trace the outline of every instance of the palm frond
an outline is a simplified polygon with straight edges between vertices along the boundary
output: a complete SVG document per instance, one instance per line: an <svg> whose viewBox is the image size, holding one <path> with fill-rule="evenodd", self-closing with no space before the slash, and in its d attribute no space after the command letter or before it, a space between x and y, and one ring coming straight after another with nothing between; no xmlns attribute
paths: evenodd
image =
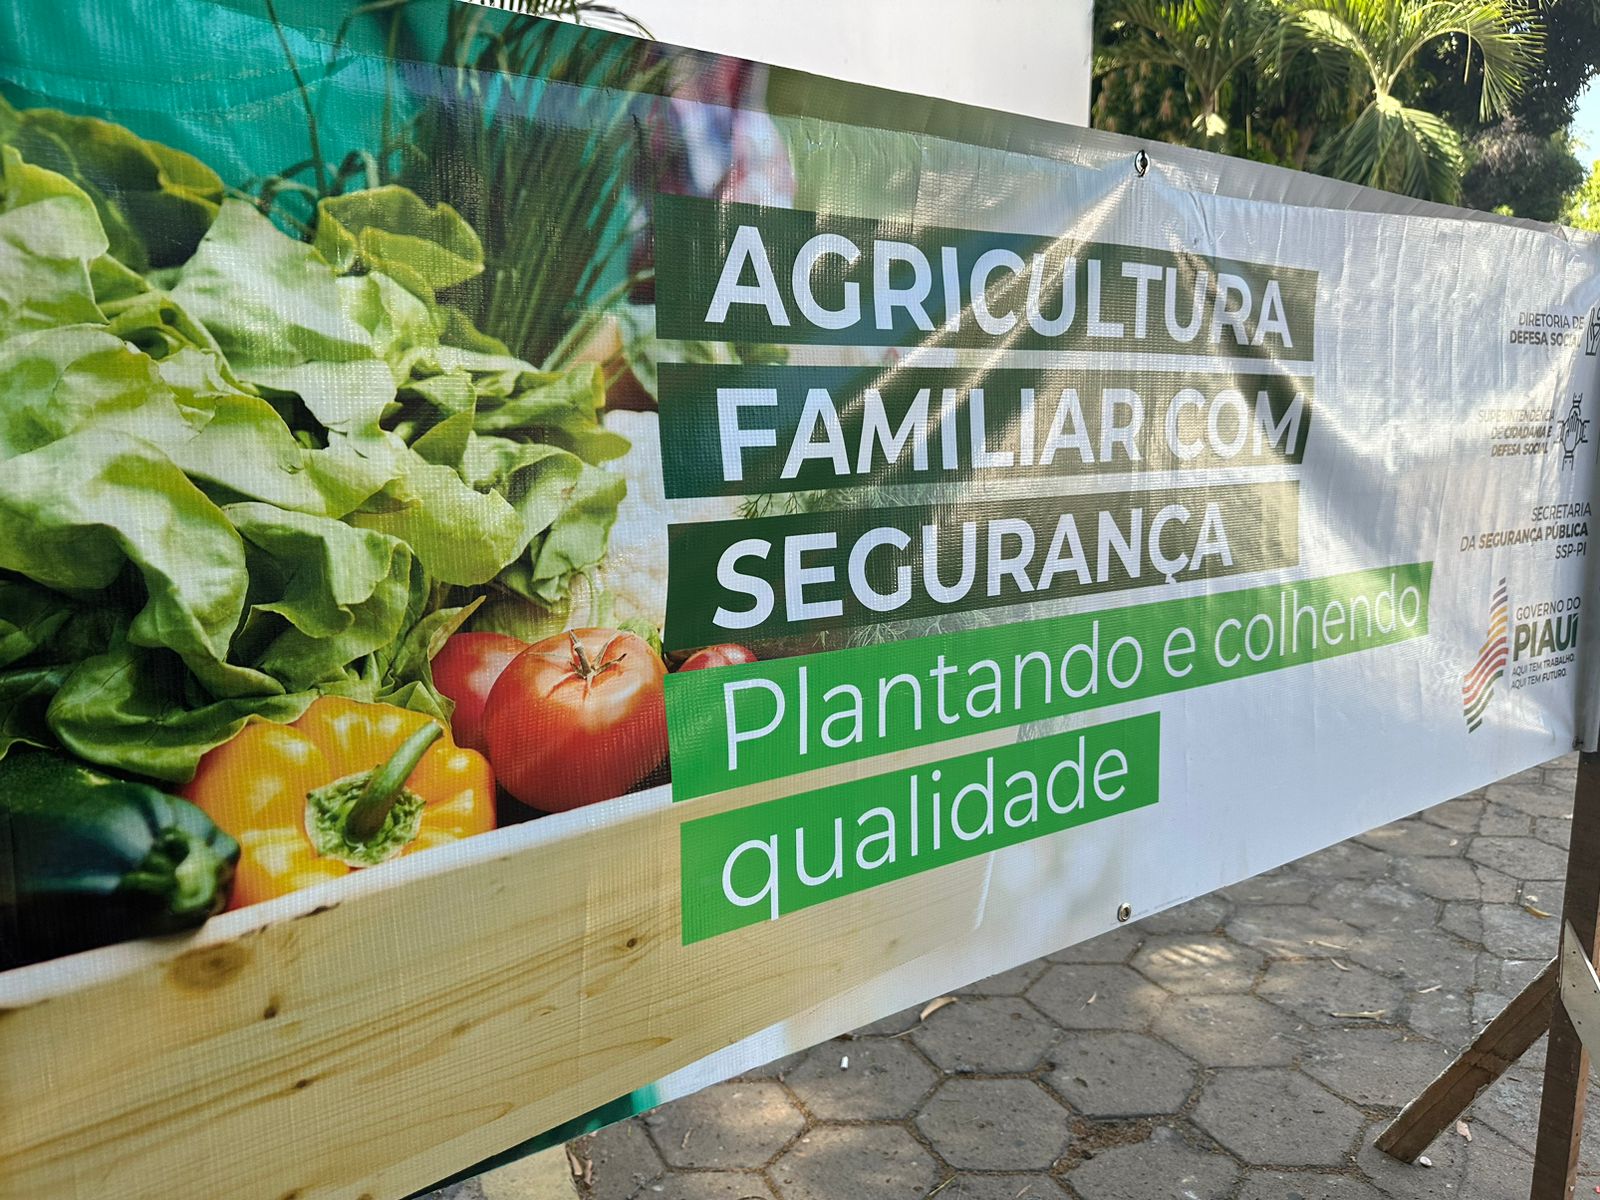
<svg viewBox="0 0 1600 1200"><path fill-rule="evenodd" d="M1366 106L1353 124L1338 134L1328 146L1319 165L1329 174L1342 179L1403 194L1450 203L1459 200L1461 177L1465 169L1465 151L1459 134L1436 114L1405 106L1390 96L1379 96Z"/></svg>

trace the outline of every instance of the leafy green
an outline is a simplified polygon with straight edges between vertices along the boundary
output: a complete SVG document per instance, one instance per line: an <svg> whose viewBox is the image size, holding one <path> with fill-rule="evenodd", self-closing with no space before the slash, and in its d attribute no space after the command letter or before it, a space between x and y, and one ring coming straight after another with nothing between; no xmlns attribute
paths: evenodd
<svg viewBox="0 0 1600 1200"><path fill-rule="evenodd" d="M240 645L249 647L250 659L293 691L342 682L346 665L391 644L404 625L412 597L413 557L407 546L393 538L329 519L281 510L258 502L230 506L225 512L245 541L252 593Z"/></svg>
<svg viewBox="0 0 1600 1200"><path fill-rule="evenodd" d="M462 283L482 272L484 265L483 246L475 233L451 206L441 203L430 209L415 193L399 186L387 186L325 199L319 204L315 246L341 272L357 267L385 273L415 293L432 298L434 291Z"/></svg>
<svg viewBox="0 0 1600 1200"><path fill-rule="evenodd" d="M91 762L175 783L188 781L201 754L229 739L253 716L284 723L298 718L316 697L316 692L216 699L196 691L180 659L165 650L141 647L124 640L109 651L74 664L48 706L48 730L66 749Z"/></svg>
<svg viewBox="0 0 1600 1200"><path fill-rule="evenodd" d="M222 512L155 446L104 429L82 429L9 461L0 483L0 566L52 589L79 596L112 588L129 570L140 579L142 596L127 634L133 644L170 647L208 688L221 695L263 694L281 690L270 678L228 660L228 644L239 619L247 583L242 540Z"/></svg>
<svg viewBox="0 0 1600 1200"><path fill-rule="evenodd" d="M189 257L216 213L225 189L217 174L191 155L144 139L113 123L48 109L15 110L0 97L0 141L11 144L23 158L70 181L94 206L113 255L136 271L176 264Z"/></svg>
<svg viewBox="0 0 1600 1200"><path fill-rule="evenodd" d="M381 531L409 545L432 576L443 583L461 585L485 584L512 561L523 545L521 520L507 499L495 492L476 492L451 468L430 463L410 454L405 475L391 483L381 498L386 502L381 509L372 506L352 514L350 521L364 528Z"/></svg>
<svg viewBox="0 0 1600 1200"><path fill-rule="evenodd" d="M302 243L245 202L226 199L204 165L103 122L0 106L0 488L0 756L13 744L58 745L103 766L176 783L252 717L290 721L323 693L396 704L448 718L450 707L431 681L430 656L491 596L546 614L568 611L574 583L601 563L625 483L599 465L629 448L599 423L604 383L592 365L545 372L518 358L438 296L484 271L483 244L455 210L392 186L323 200Z"/></svg>
<svg viewBox="0 0 1600 1200"><path fill-rule="evenodd" d="M89 198L62 177L26 163L14 149L6 146L0 154L0 281L0 327L15 332L104 319L95 303L88 263L104 253L108 243Z"/></svg>
<svg viewBox="0 0 1600 1200"><path fill-rule="evenodd" d="M172 297L211 331L233 368L247 379L254 369L366 360L374 358L370 334L345 313L335 271L314 248L286 237L264 216L242 201L227 201L191 259L182 266Z"/></svg>
<svg viewBox="0 0 1600 1200"><path fill-rule="evenodd" d="M178 445L195 432L170 389L165 386L156 363L104 329L86 325L72 325L18 335L0 344L0 393L6 400L0 411L0 462L29 453L85 428Z"/></svg>
<svg viewBox="0 0 1600 1200"><path fill-rule="evenodd" d="M557 604L566 594L571 578L586 571L603 558L611 525L626 489L625 481L611 473L585 465L577 482L568 495L566 505L545 536L530 567L519 561L502 574L502 581L522 595L545 604Z"/></svg>

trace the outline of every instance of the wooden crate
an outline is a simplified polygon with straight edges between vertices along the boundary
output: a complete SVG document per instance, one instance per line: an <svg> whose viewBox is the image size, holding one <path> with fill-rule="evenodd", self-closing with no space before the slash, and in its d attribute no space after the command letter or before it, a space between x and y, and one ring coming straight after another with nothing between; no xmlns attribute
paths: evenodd
<svg viewBox="0 0 1600 1200"><path fill-rule="evenodd" d="M675 805L659 791L500 830L212 920L196 937L120 945L0 975L0 1200L388 1200L403 1196L911 960L972 926L986 867L978 858L685 947L679 934L679 826L687 819L837 781L860 770L854 765ZM953 752L948 744L875 761L874 772ZM1013 739L1004 733L963 740L962 751Z"/></svg>

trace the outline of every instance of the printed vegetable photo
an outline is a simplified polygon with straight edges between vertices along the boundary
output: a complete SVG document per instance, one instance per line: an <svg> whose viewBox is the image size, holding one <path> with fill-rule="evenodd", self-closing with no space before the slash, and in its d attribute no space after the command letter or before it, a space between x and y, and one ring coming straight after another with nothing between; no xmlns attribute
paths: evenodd
<svg viewBox="0 0 1600 1200"><path fill-rule="evenodd" d="M189 930L225 908L254 904L518 822L607 800L667 781L666 674L751 659L735 644L664 658L665 537L656 407L648 199L659 190L738 196L741 177L788 173L781 147L752 151L734 130L687 136L674 115L673 88L719 86L677 69L658 47L460 5L430 8L431 59L364 58L387 68L365 91L317 90L362 37L380 46L411 35L408 3L361 6L319 42L280 24L269 0L250 19L273 21L296 157L262 163L260 144L197 118L187 138L153 136L136 118L0 92L0 920L0 969L117 941ZM715 516L736 516L739 502L708 501ZM730 101L761 81L727 79Z"/></svg>

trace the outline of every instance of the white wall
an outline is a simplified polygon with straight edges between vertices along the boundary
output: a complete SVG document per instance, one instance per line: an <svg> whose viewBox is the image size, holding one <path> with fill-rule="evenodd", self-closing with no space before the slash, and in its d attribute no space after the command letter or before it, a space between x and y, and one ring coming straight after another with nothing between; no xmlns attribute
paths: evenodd
<svg viewBox="0 0 1600 1200"><path fill-rule="evenodd" d="M1077 124L1088 124L1091 0L617 0L619 7L641 21L659 40L797 68L820 74Z"/></svg>

